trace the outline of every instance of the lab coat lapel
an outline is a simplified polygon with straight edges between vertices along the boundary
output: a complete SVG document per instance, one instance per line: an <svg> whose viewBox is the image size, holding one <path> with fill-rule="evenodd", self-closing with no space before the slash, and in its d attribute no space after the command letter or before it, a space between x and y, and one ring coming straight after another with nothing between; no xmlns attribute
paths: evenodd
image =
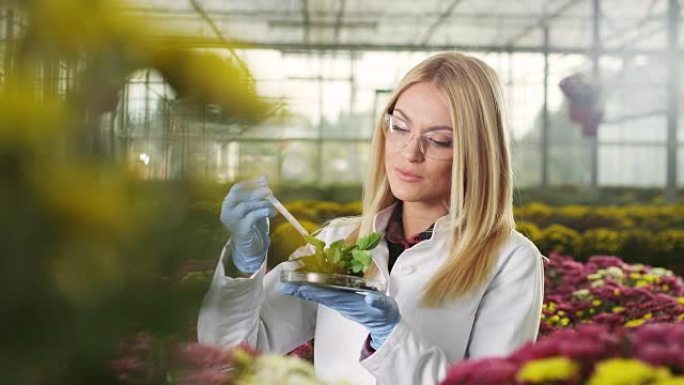
<svg viewBox="0 0 684 385"><path fill-rule="evenodd" d="M382 280L385 284L389 282L388 260L389 257L388 252L388 247L384 235L392 212L397 203L395 203L377 213L374 217L373 226L373 231L375 232L379 231L383 233L383 236L378 246L371 250L371 253L373 261L376 265L382 276Z"/></svg>

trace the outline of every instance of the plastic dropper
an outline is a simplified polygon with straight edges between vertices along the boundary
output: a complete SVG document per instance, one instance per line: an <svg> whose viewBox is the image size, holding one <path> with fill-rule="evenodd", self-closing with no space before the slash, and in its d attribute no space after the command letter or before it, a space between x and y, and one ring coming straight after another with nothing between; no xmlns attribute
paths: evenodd
<svg viewBox="0 0 684 385"><path fill-rule="evenodd" d="M268 195L265 199L272 203L277 210L286 218L289 223L293 225L296 230L303 236L306 237L310 235L309 233L299 222L284 206L281 202L272 195Z"/></svg>

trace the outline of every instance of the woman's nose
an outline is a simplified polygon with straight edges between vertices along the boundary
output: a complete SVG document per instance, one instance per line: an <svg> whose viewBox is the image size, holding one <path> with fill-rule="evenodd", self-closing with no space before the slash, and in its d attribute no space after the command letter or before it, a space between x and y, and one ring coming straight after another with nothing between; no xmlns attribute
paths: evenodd
<svg viewBox="0 0 684 385"><path fill-rule="evenodd" d="M402 150L403 155L407 160L414 161L418 161L423 160L424 156L421 144L421 140L420 137L411 137L406 144Z"/></svg>

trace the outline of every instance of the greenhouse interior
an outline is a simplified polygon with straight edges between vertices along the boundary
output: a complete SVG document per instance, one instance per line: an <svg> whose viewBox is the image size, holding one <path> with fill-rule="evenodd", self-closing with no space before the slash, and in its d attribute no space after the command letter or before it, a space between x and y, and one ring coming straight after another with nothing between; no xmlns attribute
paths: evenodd
<svg viewBox="0 0 684 385"><path fill-rule="evenodd" d="M684 384L684 34L680 0L424 0L0 0L0 208L3 342L1 384L125 384L236 385L277 384L570 384L661 385Z"/></svg>

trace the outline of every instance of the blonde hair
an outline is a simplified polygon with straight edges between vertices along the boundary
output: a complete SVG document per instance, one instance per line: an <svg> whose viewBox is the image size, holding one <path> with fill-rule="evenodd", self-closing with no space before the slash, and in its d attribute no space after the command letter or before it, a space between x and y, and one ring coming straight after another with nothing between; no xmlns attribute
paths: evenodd
<svg viewBox="0 0 684 385"><path fill-rule="evenodd" d="M466 295L484 283L495 266L498 251L514 229L512 194L513 182L508 135L502 120L504 101L496 72L481 60L455 52L433 55L417 65L406 74L392 95L376 126L371 143L371 157L363 194L363 209L359 227L347 238L348 243L372 232L375 215L398 200L390 191L384 165L384 113L392 108L403 91L412 85L421 82L431 82L448 100L453 128L454 148L449 205L449 234L450 256L428 284L422 298L422 305L433 307ZM372 276L379 273L374 265L366 276Z"/></svg>

